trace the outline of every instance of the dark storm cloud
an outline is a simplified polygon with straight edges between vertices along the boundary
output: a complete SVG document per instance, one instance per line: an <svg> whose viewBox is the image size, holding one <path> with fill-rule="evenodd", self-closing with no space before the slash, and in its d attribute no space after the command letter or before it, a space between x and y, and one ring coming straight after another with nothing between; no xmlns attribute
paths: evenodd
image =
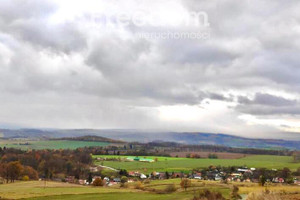
<svg viewBox="0 0 300 200"><path fill-rule="evenodd" d="M256 93L253 99L249 99L248 97L239 97L238 100L239 104L237 107L238 110L244 113L252 114L257 115L275 115L279 114L279 115L283 114L288 115L296 115L300 114L300 103L296 100L287 99L283 97L262 93Z"/></svg>
<svg viewBox="0 0 300 200"><path fill-rule="evenodd" d="M285 97L275 96L270 94L262 93L256 93L254 99L252 100L246 97L239 97L239 103L244 104L251 104L262 105L277 106L281 107L282 106L292 106L297 105L297 101L284 98Z"/></svg>

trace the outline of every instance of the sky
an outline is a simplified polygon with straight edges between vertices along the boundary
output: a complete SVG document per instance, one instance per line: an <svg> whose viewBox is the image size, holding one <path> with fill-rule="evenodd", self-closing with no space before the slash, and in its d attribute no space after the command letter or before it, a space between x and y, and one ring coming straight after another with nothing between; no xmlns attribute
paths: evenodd
<svg viewBox="0 0 300 200"><path fill-rule="evenodd" d="M90 0L78 1L56 0L49 1L21 0L2 0L0 4L0 127L57 128L132 129L224 133L248 137L281 138L291 133L300 137L300 2L296 0L285 1L277 0L247 0L243 1L227 0L222 1L192 0L128 0L124 1Z"/></svg>

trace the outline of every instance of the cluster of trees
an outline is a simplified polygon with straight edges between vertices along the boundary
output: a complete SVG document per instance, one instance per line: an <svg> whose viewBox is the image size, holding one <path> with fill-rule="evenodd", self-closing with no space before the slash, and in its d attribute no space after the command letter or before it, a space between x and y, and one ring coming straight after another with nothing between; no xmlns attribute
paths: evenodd
<svg viewBox="0 0 300 200"><path fill-rule="evenodd" d="M298 151L294 151L296 152L292 152L294 153L292 154L294 162L300 162L300 152Z"/></svg>
<svg viewBox="0 0 300 200"><path fill-rule="evenodd" d="M23 180L29 180L29 179L33 180L37 180L38 178L38 174L36 170L29 166L25 166L21 165L19 161L12 161L8 163L0 163L0 176L4 178L8 184L8 182L13 182L21 177L22 177Z"/></svg>
<svg viewBox="0 0 300 200"><path fill-rule="evenodd" d="M196 158L197 159L202 157L198 154L196 153L188 153L187 155L186 153L186 158ZM178 157L178 156L177 155L177 157Z"/></svg>
<svg viewBox="0 0 300 200"><path fill-rule="evenodd" d="M40 150L24 151L16 149L8 148L0 149L1 160L0 161L0 176L6 179L7 182L10 181L12 182L18 179L22 179L24 176L28 176L24 178L35 179L39 177L47 179L53 179L58 178L62 179L66 176L74 176L78 179L87 177L89 172L89 166L92 162L92 158L89 151L85 149L69 150Z"/></svg>
<svg viewBox="0 0 300 200"><path fill-rule="evenodd" d="M186 153L186 158L196 158L197 159L202 157L198 154L196 153L188 153L187 155ZM213 153L209 153L208 158L211 159L217 159L218 158L217 154Z"/></svg>
<svg viewBox="0 0 300 200"><path fill-rule="evenodd" d="M294 154L294 152L287 149L275 150L266 149L248 148L237 148L215 145L190 145L182 144L171 142L159 142L141 143L133 142L135 143L130 143L122 145L117 146L111 145L113 146L99 147L87 147L88 150L95 155L121 155L144 156L170 156L170 152L195 152L199 151L212 152L225 152L246 154L269 155L279 155L290 156ZM300 153L295 154L295 159L300 160ZM195 155L196 157L200 155Z"/></svg>
<svg viewBox="0 0 300 200"><path fill-rule="evenodd" d="M172 151L175 152L195 152L199 151L212 152L224 152L235 153L248 154L267 155L281 155L290 156L294 153L293 152L288 150L289 149L275 150L264 149L252 148L237 148L224 146L214 145L188 145L178 144L175 146L173 146Z"/></svg>

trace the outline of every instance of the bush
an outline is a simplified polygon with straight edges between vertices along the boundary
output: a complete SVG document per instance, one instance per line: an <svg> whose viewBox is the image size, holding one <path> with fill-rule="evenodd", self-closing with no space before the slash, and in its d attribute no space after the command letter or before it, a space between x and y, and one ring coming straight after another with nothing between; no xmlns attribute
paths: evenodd
<svg viewBox="0 0 300 200"><path fill-rule="evenodd" d="M225 199L222 195L222 194L218 192L214 192L207 190L203 190L205 191L200 192L198 197L196 196L194 196L193 200L225 200Z"/></svg>
<svg viewBox="0 0 300 200"><path fill-rule="evenodd" d="M142 182L145 184L150 184L151 181L148 179L147 179Z"/></svg>
<svg viewBox="0 0 300 200"><path fill-rule="evenodd" d="M175 185L176 184L170 184L172 185L168 185L165 189L165 192L170 193L175 192L177 189Z"/></svg>
<svg viewBox="0 0 300 200"><path fill-rule="evenodd" d="M139 189L143 190L144 188L144 186L142 182L141 181L137 181L135 185L135 189Z"/></svg>
<svg viewBox="0 0 300 200"><path fill-rule="evenodd" d="M259 193L251 193L248 195L246 200L282 200L282 197L281 199L280 195L272 193L266 194L268 193L261 192Z"/></svg>
<svg viewBox="0 0 300 200"><path fill-rule="evenodd" d="M286 183L291 184L295 183L294 182L294 181L293 177L290 177L286 179Z"/></svg>
<svg viewBox="0 0 300 200"><path fill-rule="evenodd" d="M190 188L191 186L191 180L186 178L184 180L183 178L180 184L180 185L184 190L185 188L185 192L189 186Z"/></svg>
<svg viewBox="0 0 300 200"><path fill-rule="evenodd" d="M22 181L29 181L29 176L26 175L22 177Z"/></svg>
<svg viewBox="0 0 300 200"><path fill-rule="evenodd" d="M37 171L33 169L33 168L29 166L25 166L24 168L23 166L22 174L20 175L27 176L30 178L28 179L34 180L38 180L38 175Z"/></svg>
<svg viewBox="0 0 300 200"><path fill-rule="evenodd" d="M208 156L209 159L217 159L218 157L216 154L210 153Z"/></svg>
<svg viewBox="0 0 300 200"><path fill-rule="evenodd" d="M121 183L120 186L122 188L128 188L129 187L128 183Z"/></svg>
<svg viewBox="0 0 300 200"><path fill-rule="evenodd" d="M103 183L101 178L96 178L93 183L93 186L103 186Z"/></svg>
<svg viewBox="0 0 300 200"><path fill-rule="evenodd" d="M243 198L238 194L239 188L238 187L234 185L231 192L231 199L234 200L238 200Z"/></svg>
<svg viewBox="0 0 300 200"><path fill-rule="evenodd" d="M126 176L122 176L121 179L121 183L125 183L128 182L128 178Z"/></svg>

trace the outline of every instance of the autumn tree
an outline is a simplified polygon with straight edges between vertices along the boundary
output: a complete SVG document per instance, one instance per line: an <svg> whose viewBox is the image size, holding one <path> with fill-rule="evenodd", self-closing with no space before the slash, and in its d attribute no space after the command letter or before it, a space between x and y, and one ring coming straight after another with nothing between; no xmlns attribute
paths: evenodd
<svg viewBox="0 0 300 200"><path fill-rule="evenodd" d="M181 188L182 188L186 191L188 187L191 187L191 180L186 178L185 178L181 180L180 184Z"/></svg>
<svg viewBox="0 0 300 200"><path fill-rule="evenodd" d="M32 168L33 167L28 166L24 166L22 172L22 176L28 176L30 180L37 180L39 178L38 175L37 171Z"/></svg>
<svg viewBox="0 0 300 200"><path fill-rule="evenodd" d="M238 194L239 188L238 187L234 185L231 192L231 199L234 200L238 200L243 198Z"/></svg>
<svg viewBox="0 0 300 200"><path fill-rule="evenodd" d="M19 161L12 161L14 162L9 162L7 168L9 176L11 182L13 182L18 179L22 171L22 167L23 168Z"/></svg>
<svg viewBox="0 0 300 200"><path fill-rule="evenodd" d="M7 163L1 163L0 166L0 176L4 178L5 179L6 179L7 184L9 180L9 176L8 165Z"/></svg>
<svg viewBox="0 0 300 200"><path fill-rule="evenodd" d="M92 175L92 173L89 173L87 181L90 185L92 182L92 178L93 180Z"/></svg>
<svg viewBox="0 0 300 200"><path fill-rule="evenodd" d="M103 186L103 183L101 178L96 178L93 182L93 186Z"/></svg>
<svg viewBox="0 0 300 200"><path fill-rule="evenodd" d="M259 184L262 186L264 186L266 182L266 179L264 175L261 175L259 178Z"/></svg>

